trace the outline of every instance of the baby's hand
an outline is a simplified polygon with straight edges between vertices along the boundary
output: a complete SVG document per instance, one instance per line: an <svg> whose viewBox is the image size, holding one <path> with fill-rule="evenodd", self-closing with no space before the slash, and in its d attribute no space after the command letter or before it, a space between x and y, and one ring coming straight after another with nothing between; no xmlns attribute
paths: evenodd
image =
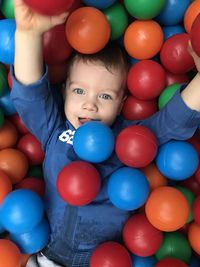
<svg viewBox="0 0 200 267"><path fill-rule="evenodd" d="M17 29L21 31L26 31L37 34L42 34L46 31L57 25L61 24L65 22L68 15L68 12L60 14L61 15L52 16L48 16L40 14L34 11L28 6L25 4L23 0L14 0L15 16Z"/></svg>
<svg viewBox="0 0 200 267"><path fill-rule="evenodd" d="M192 56L195 63L196 68L199 73L200 73L200 58L195 52L192 47L192 45L190 41L189 40L188 46L188 50L191 56Z"/></svg>

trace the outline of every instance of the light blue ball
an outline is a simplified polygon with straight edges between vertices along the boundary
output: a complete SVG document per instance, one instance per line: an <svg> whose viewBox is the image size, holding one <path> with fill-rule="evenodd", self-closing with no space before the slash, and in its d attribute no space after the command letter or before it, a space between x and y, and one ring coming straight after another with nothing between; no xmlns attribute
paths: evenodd
<svg viewBox="0 0 200 267"><path fill-rule="evenodd" d="M105 9L109 7L117 1L115 0L83 0L83 3L89 6L96 7L94 8L101 9Z"/></svg>
<svg viewBox="0 0 200 267"><path fill-rule="evenodd" d="M48 243L50 235L50 228L48 223L46 219L43 219L32 231L20 234L12 234L10 235L10 239L19 247L22 253L32 254L38 252L45 247Z"/></svg>
<svg viewBox="0 0 200 267"><path fill-rule="evenodd" d="M113 173L110 177L108 183L108 195L110 200L113 204L115 206L123 210L133 210L137 209L143 205L146 201L150 191L149 184L146 177L145 176L140 170L134 168L126 167L122 167Z"/></svg>
<svg viewBox="0 0 200 267"><path fill-rule="evenodd" d="M26 189L19 189L13 191L6 196L3 201L1 205L0 212L1 223L4 228L11 233L18 234L31 231L35 227L40 223L43 217L44 212L44 208L43 203L41 199L38 194L30 190Z"/></svg>
<svg viewBox="0 0 200 267"><path fill-rule="evenodd" d="M173 141L168 142L161 146L160 147L157 154L156 160L156 164L161 173L168 178L174 180L184 180L188 178L193 175L197 168L199 163L198 154L193 146L187 142L183 141L177 141L173 140Z"/></svg>
<svg viewBox="0 0 200 267"><path fill-rule="evenodd" d="M165 40L172 36L176 34L183 33L185 33L185 31L184 27L183 27L179 25L174 25L176 26L165 26L161 29L163 29L164 36L164 40Z"/></svg>
<svg viewBox="0 0 200 267"><path fill-rule="evenodd" d="M10 93L11 93L10 89L7 89L4 93L0 98L0 107L1 107L3 111L6 116L12 115L17 113L17 112L14 105L12 99L11 101Z"/></svg>
<svg viewBox="0 0 200 267"><path fill-rule="evenodd" d="M191 3L191 0L167 0L164 9L163 8L161 12L156 18L156 20L162 25L168 26L172 25L176 25L182 22L184 18L184 15L188 7Z"/></svg>
<svg viewBox="0 0 200 267"><path fill-rule="evenodd" d="M112 153L114 149L114 142L115 144L114 136L111 129L105 124L101 122L97 121L92 121L84 124L77 129L74 136L73 143L73 147L75 152L78 156L81 159L90 162L94 163L98 163L104 161L109 158Z"/></svg>
<svg viewBox="0 0 200 267"><path fill-rule="evenodd" d="M156 260L154 256L145 257L135 256L137 255L132 255L132 266L137 267L154 267L156 263Z"/></svg>
<svg viewBox="0 0 200 267"><path fill-rule="evenodd" d="M13 64L14 62L14 56L15 46L14 37L16 28L16 24L14 19L3 19L1 20L0 21L0 62L4 63L5 64Z"/></svg>

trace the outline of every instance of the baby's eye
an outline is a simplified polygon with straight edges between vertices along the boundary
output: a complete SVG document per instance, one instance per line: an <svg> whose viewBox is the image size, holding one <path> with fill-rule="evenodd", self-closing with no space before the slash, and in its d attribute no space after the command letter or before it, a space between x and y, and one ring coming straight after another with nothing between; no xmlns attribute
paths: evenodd
<svg viewBox="0 0 200 267"><path fill-rule="evenodd" d="M77 94L84 94L84 90L80 88L77 88L73 89L73 93L74 92Z"/></svg>
<svg viewBox="0 0 200 267"><path fill-rule="evenodd" d="M113 98L108 94L103 94L99 96L101 97L100 98L107 100L111 100Z"/></svg>

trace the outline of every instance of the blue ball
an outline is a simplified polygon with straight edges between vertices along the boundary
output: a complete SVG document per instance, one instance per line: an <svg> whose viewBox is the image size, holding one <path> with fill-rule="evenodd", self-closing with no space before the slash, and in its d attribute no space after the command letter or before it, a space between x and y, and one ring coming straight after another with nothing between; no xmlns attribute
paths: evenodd
<svg viewBox="0 0 200 267"><path fill-rule="evenodd" d="M30 254L36 253L45 247L48 243L50 235L50 228L48 223L46 219L43 219L36 227L29 232L24 233L20 234L12 234L10 235L10 239L19 247L21 252L23 253Z"/></svg>
<svg viewBox="0 0 200 267"><path fill-rule="evenodd" d="M122 167L113 173L110 177L108 183L108 195L111 202L117 207L123 210L133 210L137 209L143 205L146 201L150 191L149 184L146 177L145 176L140 170L134 168L126 167Z"/></svg>
<svg viewBox="0 0 200 267"><path fill-rule="evenodd" d="M154 256L144 257L142 257L134 255L132 257L132 266L137 267L154 267L156 263L156 260Z"/></svg>
<svg viewBox="0 0 200 267"><path fill-rule="evenodd" d="M188 178L193 175L196 170L198 166L199 161L198 158L198 154L193 146L187 142L183 141L175 141L173 140L161 146L160 147L157 154L156 161L157 166L161 173L168 178L174 180L184 180Z"/></svg>
<svg viewBox="0 0 200 267"><path fill-rule="evenodd" d="M176 26L165 26L163 27L164 39L165 40L172 36L176 34L182 33L186 32L185 31L184 27L183 27L179 25L174 25Z"/></svg>
<svg viewBox="0 0 200 267"><path fill-rule="evenodd" d="M44 211L44 206L42 201L38 194L30 190L26 189L20 189L13 191L6 196L3 201L1 206L0 213L1 223L4 228L11 233L19 234L31 231L35 227L40 223L43 217Z"/></svg>
<svg viewBox="0 0 200 267"><path fill-rule="evenodd" d="M7 89L4 93L0 98L0 107L1 107L3 111L6 116L12 115L17 113L17 112L14 105L12 99L11 101L10 93L11 93L10 89Z"/></svg>
<svg viewBox="0 0 200 267"><path fill-rule="evenodd" d="M184 18L184 15L188 7L191 3L191 0L167 0L164 8L161 12L156 18L157 21L162 25L168 26L172 25L176 25L182 22Z"/></svg>
<svg viewBox="0 0 200 267"><path fill-rule="evenodd" d="M96 7L94 8L101 9L105 9L109 7L115 3L117 1L115 0L83 0L83 3L89 6Z"/></svg>
<svg viewBox="0 0 200 267"><path fill-rule="evenodd" d="M190 261L189 266L190 267L199 267L200 265L200 258L197 258L197 257L193 255Z"/></svg>
<svg viewBox="0 0 200 267"><path fill-rule="evenodd" d="M84 124L77 129L74 136L73 143L73 147L75 152L78 156L81 159L90 162L94 163L98 163L104 161L109 158L112 153L114 149L114 142L115 144L114 136L110 128L105 124L101 122L97 121L92 121Z"/></svg>
<svg viewBox="0 0 200 267"><path fill-rule="evenodd" d="M14 39L16 27L15 19L4 19L0 20L0 62L4 63L5 64L13 64L14 62L14 58L15 44Z"/></svg>

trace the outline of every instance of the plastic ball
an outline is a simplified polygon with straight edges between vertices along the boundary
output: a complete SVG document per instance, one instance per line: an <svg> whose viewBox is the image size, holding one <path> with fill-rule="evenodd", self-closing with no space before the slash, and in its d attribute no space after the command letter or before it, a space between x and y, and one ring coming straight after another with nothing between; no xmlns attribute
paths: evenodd
<svg viewBox="0 0 200 267"><path fill-rule="evenodd" d="M156 160L156 164L161 173L165 176L173 180L183 180L188 178L194 174L198 166L199 162L198 155L196 151L193 146L189 143L184 141L178 141L172 140L160 146L160 147L157 154Z"/></svg>
<svg viewBox="0 0 200 267"><path fill-rule="evenodd" d="M200 224L200 196L196 196L198 197L194 200L192 207L192 211L194 218L194 222L198 224L199 226Z"/></svg>
<svg viewBox="0 0 200 267"><path fill-rule="evenodd" d="M56 63L65 61L70 55L71 54L73 49L72 48L69 44L66 37L65 30L65 24L61 24L54 27L48 31L44 33L43 38L43 49L44 59L47 64L54 64Z"/></svg>
<svg viewBox="0 0 200 267"><path fill-rule="evenodd" d="M11 234L10 236L11 240L15 242L15 243L20 249L22 253L26 253L31 254L36 253L43 249L48 243L50 236L50 228L48 223L46 219L43 219L38 225L31 230L31 231L19 234Z"/></svg>
<svg viewBox="0 0 200 267"><path fill-rule="evenodd" d="M194 68L194 61L191 55L189 54L188 49L188 43L190 38L188 34L186 33L181 33L172 36L165 41L160 52L160 59L162 64L169 72L177 74L182 74L187 72Z"/></svg>
<svg viewBox="0 0 200 267"><path fill-rule="evenodd" d="M196 222L192 222L189 227L188 235L188 239L193 250L199 255L200 255L200 241L199 237L200 233L200 225L195 223Z"/></svg>
<svg viewBox="0 0 200 267"><path fill-rule="evenodd" d="M0 46L0 62L2 62L6 64L13 64L14 62L14 39L16 27L16 24L14 19L4 19L0 20L0 41L1 39Z"/></svg>
<svg viewBox="0 0 200 267"><path fill-rule="evenodd" d="M114 149L114 142L115 142L113 133L111 129L105 124L101 122L95 121L91 121L86 123L85 123L79 127L76 131L74 135L73 142L73 147L75 152L78 156L80 159L94 163L98 163L104 161L109 158L112 153Z"/></svg>
<svg viewBox="0 0 200 267"><path fill-rule="evenodd" d="M147 180L143 173L140 170L132 168L127 167L123 167L117 170L118 171L113 172L109 178L108 185L108 194L109 198L113 205L123 210L134 210L142 206L146 201L148 197L149 193L149 185Z"/></svg>
<svg viewBox="0 0 200 267"><path fill-rule="evenodd" d="M176 25L182 22L185 13L187 9L190 4L190 0L182 0L181 2L178 0L167 0L163 9L160 14L156 17L156 20L162 25L168 26L172 25Z"/></svg>
<svg viewBox="0 0 200 267"><path fill-rule="evenodd" d="M17 142L18 138L18 133L16 127L12 123L7 120L6 120L3 125L0 129L0 150L7 148L10 148L15 146Z"/></svg>
<svg viewBox="0 0 200 267"><path fill-rule="evenodd" d="M132 255L132 265L135 267L155 267L156 261L155 257L153 256L146 257L142 257L134 255Z"/></svg>
<svg viewBox="0 0 200 267"><path fill-rule="evenodd" d="M134 214L125 224L123 230L123 240L128 249L134 254L138 256L142 256L145 257L150 256L156 253L156 252L160 247L162 243L163 239L163 235L161 231L152 226L144 214Z"/></svg>
<svg viewBox="0 0 200 267"><path fill-rule="evenodd" d="M15 234L19 234L31 231L35 227L40 223L44 214L44 208L43 203L39 196L34 192L30 190L24 189L18 189L10 193L5 197L1 206L1 222L4 228L8 231Z"/></svg>
<svg viewBox="0 0 200 267"><path fill-rule="evenodd" d="M116 242L110 241L107 242L103 243L96 248L93 252L90 259L90 267L108 267L106 266L113 267L122 267L120 266L127 267L132 267L131 258L128 251L120 244Z"/></svg>
<svg viewBox="0 0 200 267"><path fill-rule="evenodd" d="M30 165L37 165L42 164L42 163L44 159L44 152L43 152L41 144L34 135L33 135L29 133L24 135L19 139L17 146L17 150L18 149L25 154L28 160Z"/></svg>
<svg viewBox="0 0 200 267"><path fill-rule="evenodd" d="M113 5L105 10L104 13L106 16L110 25L111 33L110 39L113 40L115 40L121 37L124 33L128 25L128 15L124 7L124 6L119 3L117 3Z"/></svg>
<svg viewBox="0 0 200 267"><path fill-rule="evenodd" d="M185 262L185 263L189 263L192 254L192 250L188 241L184 234L177 232L173 232L171 233L166 233L165 232L163 241L160 247L156 253L155 255L158 260L160 260L164 258L176 258Z"/></svg>
<svg viewBox="0 0 200 267"><path fill-rule="evenodd" d="M14 9L14 1L12 0L3 0L2 5L1 3L0 9L2 13L4 16L5 17L9 19L13 19L15 18Z"/></svg>
<svg viewBox="0 0 200 267"><path fill-rule="evenodd" d="M150 100L141 100L131 95L129 95L126 99L123 105L122 112L123 115L125 119L130 120L143 120L149 117L154 114L158 110L157 101L156 99Z"/></svg>
<svg viewBox="0 0 200 267"><path fill-rule="evenodd" d="M172 187L167 186L163 186L155 189L151 192L145 206L145 212L148 219L153 226L162 231L168 232L175 231L181 228L186 223L189 213L190 208L186 198L180 191Z"/></svg>
<svg viewBox="0 0 200 267"><path fill-rule="evenodd" d="M163 44L164 37L163 34L161 27L156 21L151 20L143 21L137 20L131 23L130 23L125 32L124 37L124 46L128 54L132 57L140 60L145 59L149 59L155 56L160 50Z"/></svg>
<svg viewBox="0 0 200 267"><path fill-rule="evenodd" d="M40 13L47 15L57 15L64 12L68 11L71 6L72 6L73 2L73 0L50 0L52 1L44 0L39 0L41 1L35 0L24 0L25 3L37 12Z"/></svg>
<svg viewBox="0 0 200 267"><path fill-rule="evenodd" d="M117 0L83 0L83 3L89 6L96 7L94 8L100 9L104 9L108 8L113 5L116 1Z"/></svg>
<svg viewBox="0 0 200 267"><path fill-rule="evenodd" d="M50 83L54 85L59 84L61 84L66 81L67 65L65 60L64 62L60 62L55 64L49 64L48 67L49 75L49 79Z"/></svg>
<svg viewBox="0 0 200 267"><path fill-rule="evenodd" d="M7 175L2 171L0 171L0 205L4 199L12 190L12 184L10 179L8 175Z"/></svg>
<svg viewBox="0 0 200 267"><path fill-rule="evenodd" d="M200 44L199 46L200 38L199 28L200 26L200 13L195 19L190 32L190 38L192 46L192 47L198 56L200 56Z"/></svg>
<svg viewBox="0 0 200 267"><path fill-rule="evenodd" d="M60 172L58 176L57 182L57 186L58 192L62 199L66 202L71 205L77 206L81 206L89 204L93 200L95 199L100 190L101 182L100 176L98 172L94 166L89 163L81 161L74 161L64 167Z"/></svg>
<svg viewBox="0 0 200 267"><path fill-rule="evenodd" d="M164 37L165 40L172 36L176 34L183 33L185 32L185 29L180 25L175 25L171 26L165 26L161 29L163 29Z"/></svg>
<svg viewBox="0 0 200 267"><path fill-rule="evenodd" d="M2 267L21 267L21 254L19 249L12 241L5 239L0 239L0 263Z"/></svg>
<svg viewBox="0 0 200 267"><path fill-rule="evenodd" d="M158 105L159 109L162 109L169 101L174 95L178 89L179 90L181 88L181 84L177 83L173 83L175 84L172 84L168 86L163 90L158 99Z"/></svg>
<svg viewBox="0 0 200 267"><path fill-rule="evenodd" d="M12 102L10 95L10 91L8 87L4 94L0 97L0 106L4 113L4 114L8 116L16 114L17 112L13 103L13 100Z"/></svg>
<svg viewBox="0 0 200 267"><path fill-rule="evenodd" d="M117 137L116 142L115 150L118 157L124 164L131 167L135 167L135 168L147 166L150 162L152 162L156 155L158 146L156 137L155 136L152 131L147 128L143 126L137 125L133 126L130 126L122 130Z"/></svg>
<svg viewBox="0 0 200 267"><path fill-rule="evenodd" d="M162 186L166 186L168 183L167 177L166 179L163 174L160 172L155 164L156 163L152 163L141 169L141 170L145 175L149 183L151 191L158 187Z"/></svg>
<svg viewBox="0 0 200 267"><path fill-rule="evenodd" d="M165 258L167 259L163 259L158 262L155 266L156 267L188 267L188 265L182 261L178 259L174 258Z"/></svg>
<svg viewBox="0 0 200 267"><path fill-rule="evenodd" d="M196 196L200 195L200 185L196 180L194 176L193 176L189 178L178 183L180 184L180 185L185 187L192 191L195 196Z"/></svg>
<svg viewBox="0 0 200 267"><path fill-rule="evenodd" d="M35 192L42 198L44 197L45 193L45 183L43 179L39 179L38 177L28 177L24 179L15 185L15 189L27 189L31 190Z"/></svg>
<svg viewBox="0 0 200 267"><path fill-rule="evenodd" d="M6 90L8 86L7 77L7 72L4 66L5 65L0 64L0 95L1 97Z"/></svg>
<svg viewBox="0 0 200 267"><path fill-rule="evenodd" d="M19 132L24 135L25 134L29 133L28 129L25 127L24 122L23 122L18 114L14 114L8 117L10 118L8 118L16 127Z"/></svg>
<svg viewBox="0 0 200 267"><path fill-rule="evenodd" d="M12 148L7 148L0 151L0 170L4 171L10 178L13 184L17 183L18 182L24 178L27 172L28 168L28 161L25 155L20 151L16 149Z"/></svg>
<svg viewBox="0 0 200 267"><path fill-rule="evenodd" d="M91 7L82 7L72 12L67 20L66 25L66 33L67 39L71 46L76 50L82 53L86 54L90 54L95 53L103 49L109 40L111 31L110 28L109 23L105 15L99 10L95 8Z"/></svg>
<svg viewBox="0 0 200 267"><path fill-rule="evenodd" d="M166 78L165 71L162 66L158 63L152 60L142 60L132 65L128 73L127 81L127 85L129 90L132 95L139 99L144 100L151 100L159 96L162 91L165 87L166 83Z"/></svg>
<svg viewBox="0 0 200 267"><path fill-rule="evenodd" d="M189 77L187 73L183 74L176 74L166 71L166 84L167 86L172 85L176 83L188 83L189 81Z"/></svg>
<svg viewBox="0 0 200 267"><path fill-rule="evenodd" d="M156 0L152 1L144 0L135 1L129 0L125 0L124 3L126 8L132 17L143 20L146 20L151 19L155 17L161 12L164 7L166 3L166 1L164 0Z"/></svg>
<svg viewBox="0 0 200 267"><path fill-rule="evenodd" d="M186 11L184 15L184 26L187 33L190 33L191 28L194 21L197 16L200 12L200 1L198 0L194 0L196 1L191 2Z"/></svg>

